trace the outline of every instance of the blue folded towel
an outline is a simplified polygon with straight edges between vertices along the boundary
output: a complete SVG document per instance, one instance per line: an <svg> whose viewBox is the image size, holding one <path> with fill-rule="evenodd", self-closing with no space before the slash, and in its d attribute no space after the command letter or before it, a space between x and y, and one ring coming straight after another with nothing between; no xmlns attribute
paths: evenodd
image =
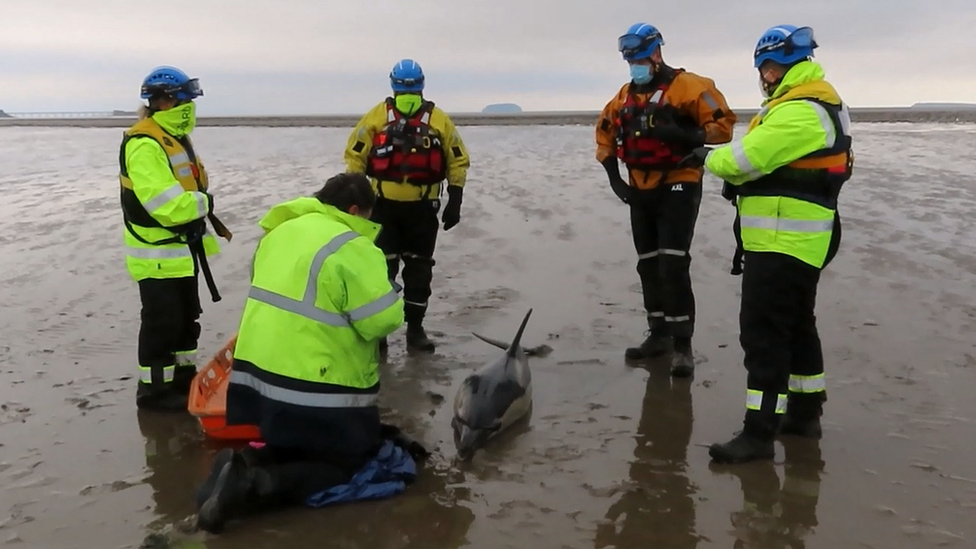
<svg viewBox="0 0 976 549"><path fill-rule="evenodd" d="M308 506L316 508L338 503L387 498L400 494L405 490L406 484L416 478L416 463L409 453L387 440L381 448L376 457L365 465L347 484L338 485L310 496L306 501Z"/></svg>

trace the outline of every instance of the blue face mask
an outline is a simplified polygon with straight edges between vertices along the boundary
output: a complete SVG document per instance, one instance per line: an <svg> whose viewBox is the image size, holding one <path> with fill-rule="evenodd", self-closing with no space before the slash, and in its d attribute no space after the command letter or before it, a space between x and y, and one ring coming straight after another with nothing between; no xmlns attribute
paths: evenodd
<svg viewBox="0 0 976 549"><path fill-rule="evenodd" d="M638 64L630 65L630 73L631 77L636 84L645 84L651 80L652 76L650 65Z"/></svg>

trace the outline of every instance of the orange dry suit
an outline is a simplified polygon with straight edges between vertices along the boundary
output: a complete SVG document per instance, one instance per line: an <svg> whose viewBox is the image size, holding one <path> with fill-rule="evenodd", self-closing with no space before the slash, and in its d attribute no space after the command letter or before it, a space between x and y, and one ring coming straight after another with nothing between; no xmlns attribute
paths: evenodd
<svg viewBox="0 0 976 549"><path fill-rule="evenodd" d="M700 182L703 175L703 168L676 168L677 163L694 148L705 144L722 143L731 140L736 117L711 79L684 70L662 66L658 75L648 84L636 85L631 82L623 85L615 97L608 102L600 114L596 128L596 159L603 164L612 156L622 160L628 168L629 184L639 189L651 189L663 184ZM690 136L697 133L697 137L661 138L661 127L677 129L667 133Z"/></svg>

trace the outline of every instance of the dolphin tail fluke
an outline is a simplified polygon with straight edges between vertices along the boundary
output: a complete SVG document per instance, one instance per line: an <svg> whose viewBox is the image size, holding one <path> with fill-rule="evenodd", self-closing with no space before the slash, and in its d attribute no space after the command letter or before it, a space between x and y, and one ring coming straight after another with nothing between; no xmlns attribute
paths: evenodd
<svg viewBox="0 0 976 549"><path fill-rule="evenodd" d="M526 327L529 318L533 311L534 310L530 308L524 318L511 344L507 350L508 355L513 358L516 354L516 350L519 348L522 336Z"/></svg>

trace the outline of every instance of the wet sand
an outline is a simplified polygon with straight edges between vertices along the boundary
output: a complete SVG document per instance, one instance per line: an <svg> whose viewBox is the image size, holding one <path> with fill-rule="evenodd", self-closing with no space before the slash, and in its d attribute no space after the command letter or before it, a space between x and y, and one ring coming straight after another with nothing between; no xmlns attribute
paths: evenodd
<svg viewBox="0 0 976 549"><path fill-rule="evenodd" d="M821 443L783 439L774 462L727 467L710 467L706 447L740 429L745 392L737 328L739 278L730 276L732 207L719 197L719 181L708 177L693 252L692 274L697 295L696 378L671 382L664 361L638 367L625 363L622 349L639 341L645 328L626 208L613 197L594 158L591 127L468 128L463 133L474 159L459 226L439 237L429 329L440 345L434 356L405 354L402 331L395 335L383 374L382 402L388 413L436 452L407 493L389 500L316 510L294 509L234 524L221 536L165 532L193 512L193 493L219 446L203 440L192 418L137 414L134 404L138 291L125 272L117 200L117 129L10 128L0 131L3 228L0 245L0 546L59 549L137 547L148 534L163 531L173 547L252 547L502 548L785 547L829 548L968 547L974 542L976 379L974 260L976 131L972 126L857 124L857 173L843 193L844 244L820 284L818 314L827 366L829 398ZM204 311L200 354L208 358L235 331L247 287L248 263L260 230L255 223L271 204L313 191L337 170L348 130L292 128L200 128L195 142L212 173L217 210L236 238L212 264L224 300L212 304L201 281ZM549 344L554 352L532 360L536 403L529 423L463 467L452 464L451 400L461 379L496 351L469 332L509 339L529 306L535 309L525 335L527 345Z"/></svg>
<svg viewBox="0 0 976 549"><path fill-rule="evenodd" d="M592 126L599 115L598 111L554 111L550 112L527 112L511 114L450 113L451 118L458 126L587 125ZM355 126L361 115L343 115L259 116L201 116L198 123L200 127L315 127L342 128ZM976 123L976 109L962 110L947 110L873 107L873 108L851 108L852 121L870 123ZM0 126L27 127L72 127L93 128L104 127L127 128L134 122L134 118L125 117L95 118L0 118ZM736 114L742 122L747 122L759 109L735 109Z"/></svg>

